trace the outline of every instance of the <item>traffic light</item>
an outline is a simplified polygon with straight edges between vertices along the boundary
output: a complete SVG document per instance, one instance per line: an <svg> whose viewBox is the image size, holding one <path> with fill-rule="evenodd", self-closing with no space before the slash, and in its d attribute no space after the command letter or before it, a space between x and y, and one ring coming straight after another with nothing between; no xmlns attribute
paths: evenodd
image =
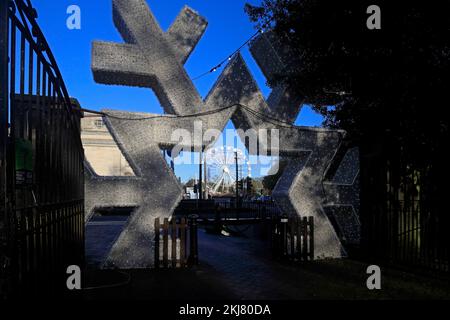
<svg viewBox="0 0 450 320"><path fill-rule="evenodd" d="M244 181L240 180L238 182L238 188L239 190L243 190L243 182Z"/></svg>

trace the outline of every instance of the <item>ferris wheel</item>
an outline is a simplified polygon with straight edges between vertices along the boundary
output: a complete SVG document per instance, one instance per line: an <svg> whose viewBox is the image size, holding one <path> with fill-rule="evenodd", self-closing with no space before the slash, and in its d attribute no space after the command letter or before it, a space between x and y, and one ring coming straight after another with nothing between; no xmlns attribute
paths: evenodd
<svg viewBox="0 0 450 320"><path fill-rule="evenodd" d="M236 184L236 156L237 158L239 180L243 178L243 167L247 166L247 176L251 169L244 153L240 150L229 146L227 147L221 147L209 149L205 154L209 179L211 180L212 185L211 189L212 193L229 193Z"/></svg>

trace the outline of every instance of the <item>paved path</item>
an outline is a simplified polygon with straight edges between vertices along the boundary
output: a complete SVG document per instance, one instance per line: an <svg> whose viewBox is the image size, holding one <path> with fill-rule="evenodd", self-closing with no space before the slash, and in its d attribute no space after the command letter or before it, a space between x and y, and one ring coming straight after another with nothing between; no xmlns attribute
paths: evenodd
<svg viewBox="0 0 450 320"><path fill-rule="evenodd" d="M438 279L432 279L394 270L382 269L382 290L371 291L367 289L366 282L368 276L365 271L369 265L349 260L336 260L316 262L299 265L281 263L272 259L266 244L253 239L212 235L200 230L199 237L199 255L202 263L213 269L216 273L216 278L228 288L238 299L253 300L265 299L269 300L300 299L367 299L450 298L450 289L448 281L444 282Z"/></svg>
<svg viewBox="0 0 450 320"><path fill-rule="evenodd" d="M268 247L266 243L247 238L237 237L227 237L208 234L203 230L199 230L199 256L202 262L215 269L238 298L247 300L256 299L264 299L276 297L281 299L290 297L295 294L296 288L292 285L290 280L280 275L282 266L271 260Z"/></svg>
<svg viewBox="0 0 450 320"><path fill-rule="evenodd" d="M292 265L281 263L272 259L267 244L252 237L228 237L209 234L200 228L199 233L199 248L200 266L192 269L159 271L151 270L133 270L127 271L132 277L131 283L126 287L106 291L94 292L92 298L114 297L128 299L197 299L201 300L216 299L266 300L335 299L372 299L443 298L450 299L450 282L415 275L394 270L382 269L382 290L369 291L366 286L366 264L349 260L334 260ZM90 222L87 227L86 253L89 267L94 268L100 266L123 227L127 217L102 218L100 217Z"/></svg>
<svg viewBox="0 0 450 320"><path fill-rule="evenodd" d="M128 218L127 216L109 216L105 217L99 216L94 216L86 225L86 238L85 251L87 264L89 268L99 268L105 260L112 246L122 231L125 224Z"/></svg>

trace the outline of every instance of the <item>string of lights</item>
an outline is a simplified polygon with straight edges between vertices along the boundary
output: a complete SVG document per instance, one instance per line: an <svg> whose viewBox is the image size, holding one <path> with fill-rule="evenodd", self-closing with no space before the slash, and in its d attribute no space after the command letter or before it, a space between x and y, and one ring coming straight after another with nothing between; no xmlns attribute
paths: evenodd
<svg viewBox="0 0 450 320"><path fill-rule="evenodd" d="M265 121L277 126L288 128L295 128L296 126L290 123L274 117L272 117L264 113L262 113L248 107L249 106L239 105L243 108L249 112L249 113L258 118Z"/></svg>
<svg viewBox="0 0 450 320"><path fill-rule="evenodd" d="M210 74L215 72L223 66L228 62L232 60L232 58L236 55L248 44L253 40L260 34L264 33L264 29L260 29L247 40L237 49L226 58L220 62L208 71L205 72L196 77L195 77L191 80L195 81Z"/></svg>
<svg viewBox="0 0 450 320"><path fill-rule="evenodd" d="M157 119L176 119L191 118L211 115L225 111L234 107L240 107L244 109L254 116L258 118L268 122L274 125L283 127L292 128L296 128L296 126L290 123L255 110L245 105L237 103L232 105L204 112L197 113L186 115L181 116L173 115L158 115L146 117L142 117L138 118L136 117L130 118L117 116L102 112L85 109L81 109L81 111L115 119L119 120L130 121L141 121Z"/></svg>
<svg viewBox="0 0 450 320"><path fill-rule="evenodd" d="M159 115L137 118L129 118L116 116L103 112L96 111L85 109L81 109L81 111L90 113L119 120L130 121L140 121L158 119L178 119L198 117L210 115L218 113L234 107L239 106L239 104L236 104L216 109L204 112L191 114L187 115Z"/></svg>

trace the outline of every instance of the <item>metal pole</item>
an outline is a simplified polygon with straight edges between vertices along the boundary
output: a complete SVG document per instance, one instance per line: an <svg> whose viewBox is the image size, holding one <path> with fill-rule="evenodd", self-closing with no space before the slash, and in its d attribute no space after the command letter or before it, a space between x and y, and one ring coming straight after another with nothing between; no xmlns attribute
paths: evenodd
<svg viewBox="0 0 450 320"><path fill-rule="evenodd" d="M203 159L203 148L202 148L199 155L199 185L198 183L199 200L203 200L203 188L202 184L203 176L203 171L202 167Z"/></svg>
<svg viewBox="0 0 450 320"><path fill-rule="evenodd" d="M0 225L4 230L0 229L0 261L3 261L3 256L6 255L6 243L8 240L6 236L6 222L8 221L7 212L7 155L8 133L8 93L9 95L8 78L9 75L8 70L9 66L8 47L9 26L8 15L8 5L9 1L4 0L0 0L0 132L0 195ZM1 275L5 274L5 270L0 270ZM0 287L0 300L3 294Z"/></svg>
<svg viewBox="0 0 450 320"><path fill-rule="evenodd" d="M280 251L283 257L287 255L287 231L288 217L285 213L281 218L280 220L281 224L281 246Z"/></svg>
<svg viewBox="0 0 450 320"><path fill-rule="evenodd" d="M1 201L1 207L2 215L0 216L0 220L5 219L4 214L6 214L6 194L7 190L6 185L7 181L6 176L7 144L8 138L8 95L9 91L8 82L8 69L9 65L8 48L8 35L9 31L8 14L8 5L9 1L4 0L0 0L0 128L1 132L0 143L0 166L1 170L0 177L1 185L0 187L1 193L0 197Z"/></svg>
<svg viewBox="0 0 450 320"><path fill-rule="evenodd" d="M235 158L236 172L236 209L238 209L239 205L239 180L238 163L238 153L236 150L235 154Z"/></svg>
<svg viewBox="0 0 450 320"><path fill-rule="evenodd" d="M0 128L1 132L0 143L0 159L1 175L0 173L1 184L0 188L1 192L1 199L2 213L5 207L6 195L6 151L8 135L8 94L9 90L8 83L8 69L9 65L8 48L8 35L9 31L8 16L8 1L4 0L0 0ZM0 217L1 220L4 217Z"/></svg>
<svg viewBox="0 0 450 320"><path fill-rule="evenodd" d="M207 201L209 199L208 194L208 184L207 167L207 163L206 156L204 156L204 179L205 183L204 190L205 190L204 197Z"/></svg>

